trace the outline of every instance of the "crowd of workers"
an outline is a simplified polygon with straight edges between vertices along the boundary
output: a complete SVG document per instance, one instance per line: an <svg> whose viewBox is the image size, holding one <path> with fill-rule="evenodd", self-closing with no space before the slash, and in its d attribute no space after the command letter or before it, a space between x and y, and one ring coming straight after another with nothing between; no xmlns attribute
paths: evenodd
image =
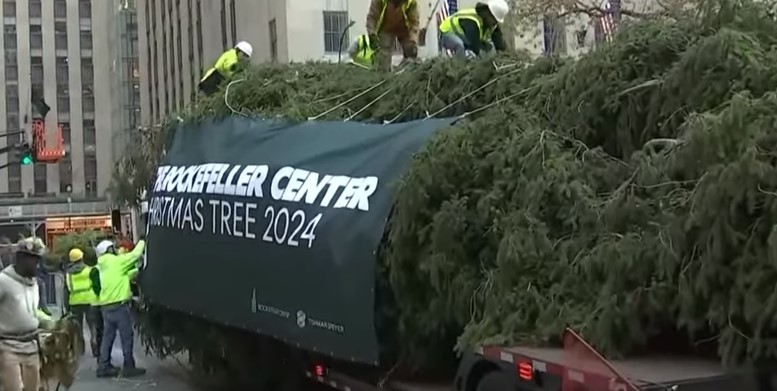
<svg viewBox="0 0 777 391"><path fill-rule="evenodd" d="M420 21L417 0L372 0L367 16L366 25L367 34L358 36L351 44L347 51L348 56L354 64L370 69L390 70L392 54L395 42L399 42L403 56L403 61L414 61L418 55ZM451 52L455 57L466 58L474 58L491 51L505 51L506 45L500 27L509 11L509 4L504 0L489 0L485 2L478 2L474 8L462 9L442 21L439 27L439 41L442 48Z"/></svg>
<svg viewBox="0 0 777 391"><path fill-rule="evenodd" d="M393 49L397 41L401 47L404 61L413 61L417 59L421 28L417 0L371 0L366 20L367 34L358 36L350 45L346 52L351 63L369 69L390 70ZM500 27L509 12L509 6L506 0L488 0L484 2L478 2L474 8L461 9L441 22L439 28L439 40L441 47L451 52L456 58L475 58L491 51L504 51L507 47ZM241 41L234 47L222 53L213 66L205 72L199 84L199 88L206 96L215 93L225 81L233 79L234 75L242 69L243 60L251 57L254 48L247 42Z"/></svg>
<svg viewBox="0 0 777 391"><path fill-rule="evenodd" d="M81 326L88 325L92 355L97 359L97 377L131 377L142 376L147 371L136 366L134 358L134 337L131 310L132 290L131 285L138 273L138 262L144 251L145 243L142 238L136 245L118 245L110 240L104 240L94 248L96 260L88 261L80 248L73 248L69 252L64 271L65 279L64 312L63 317L73 317ZM39 238L25 238L13 245L11 264L0 271L0 388L4 391L27 391L40 389L40 330L52 330L57 325L51 315L42 310L38 278L39 266L46 251L45 246ZM120 338L123 360L121 369L112 365L111 355L117 334Z"/></svg>

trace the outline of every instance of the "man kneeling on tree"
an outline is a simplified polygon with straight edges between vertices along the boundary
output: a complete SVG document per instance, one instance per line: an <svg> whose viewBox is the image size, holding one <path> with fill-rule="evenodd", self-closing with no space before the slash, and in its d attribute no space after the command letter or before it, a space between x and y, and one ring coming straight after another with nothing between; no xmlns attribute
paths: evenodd
<svg viewBox="0 0 777 391"><path fill-rule="evenodd" d="M416 0L372 0L370 6L367 17L366 26L370 41L379 42L379 48L375 60L378 69L386 71L390 70L392 54L395 43L398 40L402 48L404 58L412 60L417 58L420 20L418 8Z"/></svg>
<svg viewBox="0 0 777 391"><path fill-rule="evenodd" d="M204 74L199 84L199 90L208 96L218 91L223 82L230 79L242 68L241 64L242 60L250 58L252 54L252 46L247 42L241 40L235 47L228 50L221 54L214 65Z"/></svg>
<svg viewBox="0 0 777 391"><path fill-rule="evenodd" d="M477 3L475 9L462 9L444 20L440 25L439 30L442 47L453 52L456 57L467 58L474 58L485 52L493 50L500 51L506 50L506 45L500 28L509 10L509 6L505 0L490 0L486 3Z"/></svg>

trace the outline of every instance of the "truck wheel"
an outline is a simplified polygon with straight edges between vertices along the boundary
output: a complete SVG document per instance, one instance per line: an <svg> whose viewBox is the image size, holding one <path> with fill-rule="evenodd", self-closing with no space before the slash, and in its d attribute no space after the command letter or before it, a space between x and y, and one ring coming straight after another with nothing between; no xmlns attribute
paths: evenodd
<svg viewBox="0 0 777 391"><path fill-rule="evenodd" d="M514 385L510 378L503 372L499 370L495 370L488 373L482 377L477 386L476 391L501 391L514 390Z"/></svg>

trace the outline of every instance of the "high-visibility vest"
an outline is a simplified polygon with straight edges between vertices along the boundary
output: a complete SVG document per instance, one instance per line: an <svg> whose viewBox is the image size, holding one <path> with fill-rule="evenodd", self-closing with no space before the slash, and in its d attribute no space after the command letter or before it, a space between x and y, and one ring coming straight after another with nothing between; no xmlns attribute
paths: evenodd
<svg viewBox="0 0 777 391"><path fill-rule="evenodd" d="M354 56L353 61L361 65L371 68L373 64L375 52L372 48L369 35L360 35L357 39L358 43L358 49Z"/></svg>
<svg viewBox="0 0 777 391"><path fill-rule="evenodd" d="M462 9L447 18L439 25L439 33L447 33L452 32L460 36L464 36L464 32L460 25L460 21L463 19L470 20L476 23L478 28L481 42L489 42L493 33L497 26L488 29L484 29L484 24L482 19L474 8Z"/></svg>
<svg viewBox="0 0 777 391"><path fill-rule="evenodd" d="M232 68L235 64L239 63L239 56L236 49L233 48L226 51L219 57L213 67L207 70L201 79L201 82L205 80L213 73L217 71L225 78L228 78L232 76Z"/></svg>
<svg viewBox="0 0 777 391"><path fill-rule="evenodd" d="M70 273L66 274L66 284L68 289L69 295L68 301L70 305L90 305L95 304L97 298L92 288L92 284L90 278L90 272L92 271L92 267L87 266L77 273Z"/></svg>
<svg viewBox="0 0 777 391"><path fill-rule="evenodd" d="M407 28L410 29L410 21L407 15L410 8L415 4L416 0L408 0L402 5L401 9L405 22ZM384 19L386 11L388 6L389 0L382 0L382 10L377 22L376 27L376 32L380 33L381 29Z"/></svg>
<svg viewBox="0 0 777 391"><path fill-rule="evenodd" d="M100 273L100 293L96 304L102 306L129 301L132 297L132 292L130 282L130 278L138 272L137 261L143 253L145 246L145 242L141 240L131 252L119 255L115 254L107 253L99 257L97 267Z"/></svg>

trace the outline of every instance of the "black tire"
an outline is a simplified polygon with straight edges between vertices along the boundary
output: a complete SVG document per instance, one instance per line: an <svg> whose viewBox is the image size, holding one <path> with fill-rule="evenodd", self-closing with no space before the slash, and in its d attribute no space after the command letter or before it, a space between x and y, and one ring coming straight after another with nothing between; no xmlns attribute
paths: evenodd
<svg viewBox="0 0 777 391"><path fill-rule="evenodd" d="M506 374L500 370L495 370L484 375L477 384L476 391L516 391L515 385L511 378Z"/></svg>

